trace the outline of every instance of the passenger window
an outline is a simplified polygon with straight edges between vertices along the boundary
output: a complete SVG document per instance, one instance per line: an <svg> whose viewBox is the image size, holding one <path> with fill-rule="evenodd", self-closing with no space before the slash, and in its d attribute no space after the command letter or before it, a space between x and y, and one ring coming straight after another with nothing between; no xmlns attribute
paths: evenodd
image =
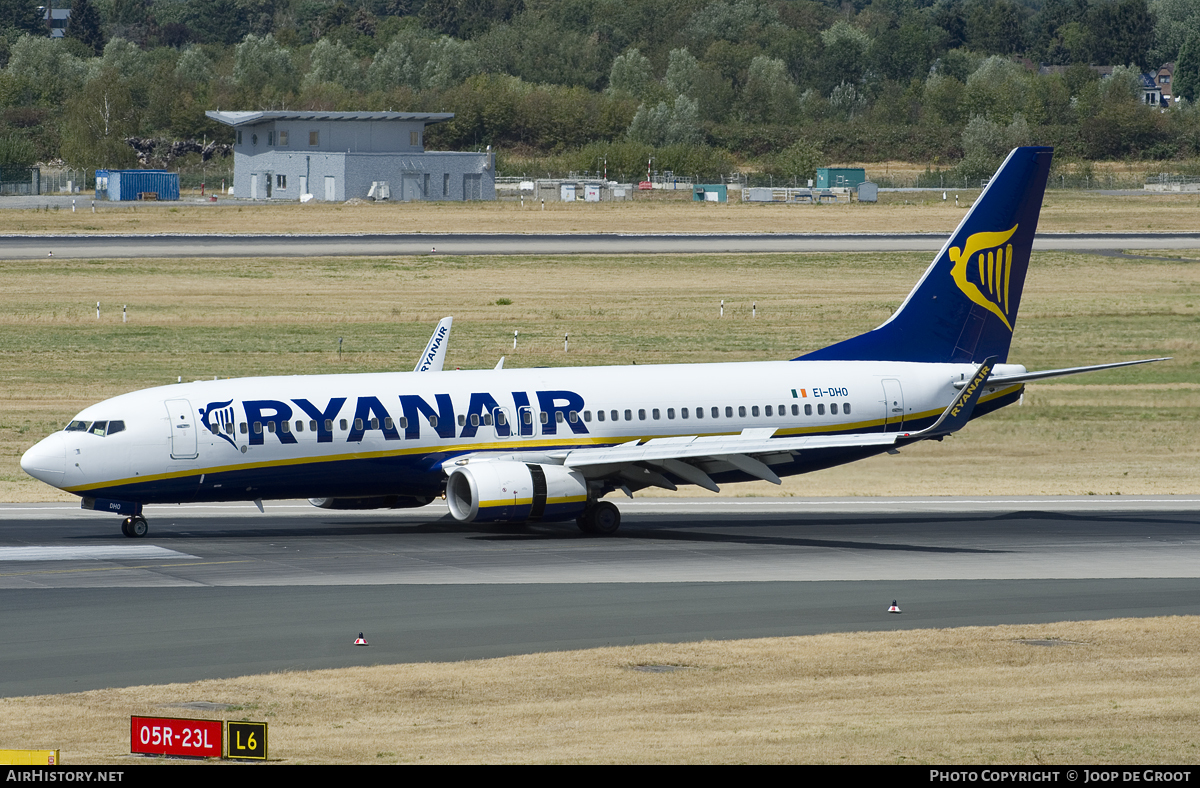
<svg viewBox="0 0 1200 788"><path fill-rule="evenodd" d="M689 408L681 408L680 415L682 419L688 419L689 415Z"/></svg>
<svg viewBox="0 0 1200 788"><path fill-rule="evenodd" d="M291 430L290 429L290 422L286 421L280 421L280 431L284 434L289 434ZM273 425L274 421L269 424Z"/></svg>
<svg viewBox="0 0 1200 788"><path fill-rule="evenodd" d="M759 416L759 406L752 406L751 410L751 414L754 418Z"/></svg>
<svg viewBox="0 0 1200 788"><path fill-rule="evenodd" d="M824 404L818 404L817 409L817 414L820 415L824 415L825 413L825 408Z"/></svg>
<svg viewBox="0 0 1200 788"><path fill-rule="evenodd" d="M830 411L832 415L838 415L838 406L835 402L830 405Z"/></svg>
<svg viewBox="0 0 1200 788"><path fill-rule="evenodd" d="M646 418L646 411L643 409L639 409L638 412L638 416L639 420L645 420Z"/></svg>
<svg viewBox="0 0 1200 788"><path fill-rule="evenodd" d="M478 427L480 423L478 414L472 414L470 419L472 427Z"/></svg>
<svg viewBox="0 0 1200 788"><path fill-rule="evenodd" d="M325 419L325 429L328 433L333 431L333 423L332 419ZM315 430L315 425L314 428Z"/></svg>
<svg viewBox="0 0 1200 788"><path fill-rule="evenodd" d="M569 411L569 421L573 424L578 423L579 419L578 413L575 411ZM561 411L559 415L561 416Z"/></svg>
<svg viewBox="0 0 1200 788"><path fill-rule="evenodd" d="M483 416L483 424L486 426L492 426L492 415L489 413L485 413Z"/></svg>
<svg viewBox="0 0 1200 788"><path fill-rule="evenodd" d="M370 421L370 428L373 430L379 430L379 421L377 417L373 417Z"/></svg>
<svg viewBox="0 0 1200 788"><path fill-rule="evenodd" d="M532 425L532 415L530 411L525 411L523 415L523 421L525 425Z"/></svg>
<svg viewBox="0 0 1200 788"><path fill-rule="evenodd" d="M223 425L224 432L229 435L232 435L234 432L234 425L232 422L228 422Z"/></svg>
<svg viewBox="0 0 1200 788"><path fill-rule="evenodd" d="M465 415L459 414L457 418L459 428L465 426Z"/></svg>
<svg viewBox="0 0 1200 788"><path fill-rule="evenodd" d="M616 410L612 410L610 413L610 419L615 422L619 420L619 412ZM625 419L628 420L628 414Z"/></svg>
<svg viewBox="0 0 1200 788"><path fill-rule="evenodd" d="M782 416L786 416L786 406L781 404L778 408L778 415L782 417Z"/></svg>
<svg viewBox="0 0 1200 788"><path fill-rule="evenodd" d="M597 420L604 423L606 415L604 410L598 410L597 413ZM585 410L585 419L587 413Z"/></svg>
<svg viewBox="0 0 1200 788"><path fill-rule="evenodd" d="M704 410L701 406L695 409L696 417L698 419L704 419ZM685 416L686 418L686 411Z"/></svg>
<svg viewBox="0 0 1200 788"><path fill-rule="evenodd" d="M560 424L564 422L564 414L560 411L556 411L555 414L556 423Z"/></svg>
<svg viewBox="0 0 1200 788"><path fill-rule="evenodd" d="M586 422L591 422L592 418L591 410L585 410L583 414L584 420Z"/></svg>
<svg viewBox="0 0 1200 788"><path fill-rule="evenodd" d="M540 412L540 422L544 425L549 423L549 416L547 412Z"/></svg>
<svg viewBox="0 0 1200 788"><path fill-rule="evenodd" d="M244 435L248 433L248 427L247 423L243 422L240 425L240 434Z"/></svg>
<svg viewBox="0 0 1200 788"><path fill-rule="evenodd" d="M844 403L843 408L843 410L844 414L849 415L851 412L851 408L850 403Z"/></svg>
<svg viewBox="0 0 1200 788"><path fill-rule="evenodd" d="M394 429L394 421L392 417L386 417L384 421L385 429L390 431L390 430Z"/></svg>
<svg viewBox="0 0 1200 788"><path fill-rule="evenodd" d="M363 420L360 418L356 418L354 421L354 431L363 431Z"/></svg>
<svg viewBox="0 0 1200 788"><path fill-rule="evenodd" d="M715 419L715 418L719 418L719 407L711 407L711 417Z"/></svg>
<svg viewBox="0 0 1200 788"><path fill-rule="evenodd" d="M498 426L507 426L507 419L505 413L502 411L498 411L496 415L496 422Z"/></svg>
<svg viewBox="0 0 1200 788"><path fill-rule="evenodd" d="M402 416L399 421L400 427L403 429L407 429L408 425L407 418Z"/></svg>
<svg viewBox="0 0 1200 788"><path fill-rule="evenodd" d="M624 410L624 417L626 421L632 421L632 411L628 409Z"/></svg>
<svg viewBox="0 0 1200 788"><path fill-rule="evenodd" d="M733 410L731 406L726 406L725 410L725 414L726 418L733 418Z"/></svg>
<svg viewBox="0 0 1200 788"><path fill-rule="evenodd" d="M437 428L438 419L436 415L431 414L428 418L429 425L434 428Z"/></svg>
<svg viewBox="0 0 1200 788"><path fill-rule="evenodd" d="M773 415L772 406L766 405L764 411L764 415L768 417Z"/></svg>
<svg viewBox="0 0 1200 788"><path fill-rule="evenodd" d="M262 426L261 422L253 422L254 433L257 435L262 433Z"/></svg>
<svg viewBox="0 0 1200 788"><path fill-rule="evenodd" d="M348 429L347 424L347 420L345 419L341 419L340 422L340 430L344 431Z"/></svg>
<svg viewBox="0 0 1200 788"><path fill-rule="evenodd" d="M804 412L806 416L810 416L813 414L812 405L810 404L805 404L804 408Z"/></svg>
<svg viewBox="0 0 1200 788"><path fill-rule="evenodd" d="M794 417L799 415L799 407L796 403L791 406L791 413Z"/></svg>
<svg viewBox="0 0 1200 788"><path fill-rule="evenodd" d="M745 406L738 406L738 416L742 418L746 417L746 410Z"/></svg>
<svg viewBox="0 0 1200 788"><path fill-rule="evenodd" d="M121 432L125 430L125 426L123 421L118 420L116 421L110 421L108 426L107 435L112 435Z"/></svg>
<svg viewBox="0 0 1200 788"><path fill-rule="evenodd" d="M660 420L660 410L656 408L652 410L652 416L654 420Z"/></svg>
<svg viewBox="0 0 1200 788"><path fill-rule="evenodd" d="M276 430L276 425L274 421L270 421L266 424L268 433L274 434Z"/></svg>

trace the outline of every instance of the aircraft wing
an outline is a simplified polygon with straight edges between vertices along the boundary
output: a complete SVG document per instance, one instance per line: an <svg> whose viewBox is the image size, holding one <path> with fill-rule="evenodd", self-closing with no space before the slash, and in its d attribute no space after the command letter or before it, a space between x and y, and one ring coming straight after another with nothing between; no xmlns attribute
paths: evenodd
<svg viewBox="0 0 1200 788"><path fill-rule="evenodd" d="M772 461L788 461L793 455L805 452L842 448L886 448L950 434L964 427L984 391L984 383L995 364L996 357L990 357L979 366L969 381L932 426L919 432L884 432L775 437L776 428L746 429L735 435L665 437L643 442L639 439L612 446L552 451L547 453L521 452L510 454L457 457L442 464L447 474L454 466L476 461L550 462L578 470L590 479L608 479L637 487L656 486L673 490L678 488L664 473L716 492L720 490L709 474L737 470L760 479L781 485L781 478L769 468Z"/></svg>
<svg viewBox="0 0 1200 788"><path fill-rule="evenodd" d="M416 366L413 372L435 371L442 372L448 340L453 318L449 316L442 319L438 324Z"/></svg>

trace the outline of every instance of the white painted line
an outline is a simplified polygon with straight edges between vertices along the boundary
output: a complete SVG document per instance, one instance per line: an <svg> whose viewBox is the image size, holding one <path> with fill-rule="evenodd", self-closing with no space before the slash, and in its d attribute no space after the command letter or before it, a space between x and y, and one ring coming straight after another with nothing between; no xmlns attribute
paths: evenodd
<svg viewBox="0 0 1200 788"><path fill-rule="evenodd" d="M50 561L136 559L140 560L193 559L198 557L152 545L111 545L107 546L52 546L0 547L0 561Z"/></svg>

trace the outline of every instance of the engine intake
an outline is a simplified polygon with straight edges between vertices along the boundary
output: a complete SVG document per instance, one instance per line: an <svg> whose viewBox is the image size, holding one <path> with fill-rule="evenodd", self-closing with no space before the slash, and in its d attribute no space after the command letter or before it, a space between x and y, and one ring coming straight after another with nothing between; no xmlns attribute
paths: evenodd
<svg viewBox="0 0 1200 788"><path fill-rule="evenodd" d="M559 465L528 464L514 461L487 461L453 468L447 480L446 497L452 517L461 522L513 522L567 520L577 517L587 505L587 482L580 473Z"/></svg>

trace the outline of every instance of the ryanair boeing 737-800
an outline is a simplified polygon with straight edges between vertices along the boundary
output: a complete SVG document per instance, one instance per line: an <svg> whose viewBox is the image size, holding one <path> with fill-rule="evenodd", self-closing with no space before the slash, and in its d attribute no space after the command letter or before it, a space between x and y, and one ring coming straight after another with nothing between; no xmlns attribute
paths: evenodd
<svg viewBox="0 0 1200 788"><path fill-rule="evenodd" d="M611 534L620 526L620 511L603 495L691 483L716 492L719 484L759 479L779 483L782 477L839 465L959 430L970 420L1017 401L1027 381L1134 364L1138 361L1030 373L1006 362L1052 156L1050 148L1026 147L1013 150L900 308L872 331L789 361L649 366L508 369L441 372L449 323L440 324L415 372L229 379L180 384L127 393L87 408L23 455L22 469L41 480L82 497L85 508L121 515L126 536L144 536L148 527L141 508L146 504L274 499L302 497L332 509L421 506L444 494L453 518L465 522L514 522L576 519L583 532Z"/></svg>

